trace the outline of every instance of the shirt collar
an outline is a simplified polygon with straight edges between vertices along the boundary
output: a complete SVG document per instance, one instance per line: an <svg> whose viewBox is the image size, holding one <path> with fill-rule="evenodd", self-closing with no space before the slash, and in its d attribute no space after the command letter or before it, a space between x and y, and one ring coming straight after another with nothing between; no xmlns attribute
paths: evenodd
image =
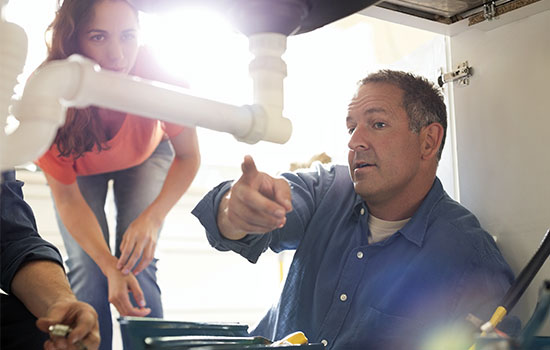
<svg viewBox="0 0 550 350"><path fill-rule="evenodd" d="M431 212L444 193L442 185L439 179L436 177L434 182L430 190L422 202L420 206L414 214L409 222L399 231L404 237L418 246L422 246L422 245L427 229ZM361 217L361 209L365 209L365 213L368 213L368 207L360 196L356 195L353 212L355 217Z"/></svg>

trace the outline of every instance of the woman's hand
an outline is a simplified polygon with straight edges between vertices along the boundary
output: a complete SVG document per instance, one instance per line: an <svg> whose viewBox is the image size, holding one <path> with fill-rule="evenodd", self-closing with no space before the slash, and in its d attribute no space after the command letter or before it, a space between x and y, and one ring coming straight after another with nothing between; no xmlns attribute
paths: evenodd
<svg viewBox="0 0 550 350"><path fill-rule="evenodd" d="M162 221L154 218L145 211L131 223L124 234L120 247L121 255L117 263L117 267L124 275L128 275L131 271L136 275L145 269L153 260L158 238L158 234ZM139 265L135 266L138 261Z"/></svg>
<svg viewBox="0 0 550 350"><path fill-rule="evenodd" d="M55 202L63 222L71 234L79 244L97 264L108 280L109 294L109 300L117 309L122 316L146 316L152 311L145 307L145 300L142 291L136 278L133 274L124 275L117 267L117 260L110 252L107 244L103 236L98 222L94 214L83 198L76 182L68 185L63 184L46 174ZM131 304L129 296L130 291L140 307L135 307ZM94 288L91 284L88 288Z"/></svg>
<svg viewBox="0 0 550 350"><path fill-rule="evenodd" d="M109 298L109 302L115 306L121 316L135 316L142 317L147 315L151 312L151 308L146 308L146 303L143 293L135 276L132 274L124 275L119 269L113 267L107 271L106 276L108 280ZM139 307L134 307L130 301L128 293L132 293L134 300L138 303Z"/></svg>
<svg viewBox="0 0 550 350"><path fill-rule="evenodd" d="M137 275L147 267L153 259L158 237L158 233L164 219L168 213L189 187L198 170L200 159L197 136L194 128L187 127L169 140L174 148L175 156L171 166L166 176L162 189L157 197L130 225L124 234L120 247L121 255L116 266L125 274L132 272Z"/></svg>

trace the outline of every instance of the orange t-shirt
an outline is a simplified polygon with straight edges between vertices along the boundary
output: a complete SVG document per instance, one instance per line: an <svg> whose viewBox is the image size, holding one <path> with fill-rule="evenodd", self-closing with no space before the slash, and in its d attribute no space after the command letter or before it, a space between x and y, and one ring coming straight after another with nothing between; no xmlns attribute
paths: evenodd
<svg viewBox="0 0 550 350"><path fill-rule="evenodd" d="M127 114L120 129L111 140L106 143L109 148L100 152L96 150L85 153L75 161L72 157L60 157L57 146L53 144L48 151L35 162L44 172L50 175L63 184L70 184L76 182L76 176L85 175L92 175L126 169L140 164L148 159L165 136L172 137L180 133L184 127L162 121Z"/></svg>
<svg viewBox="0 0 550 350"><path fill-rule="evenodd" d="M178 125L133 115L127 114L120 129L111 140L106 143L109 148L100 152L96 150L84 153L81 157L75 160L70 157L60 157L57 147L54 143L48 151L35 162L42 170L64 184L70 184L76 181L76 176L97 174L125 169L141 164L150 156L159 144L166 136L173 137L180 133L185 128ZM131 74L147 79L162 81L171 84L187 87L187 83L174 77L160 67L147 47L141 47L136 62Z"/></svg>

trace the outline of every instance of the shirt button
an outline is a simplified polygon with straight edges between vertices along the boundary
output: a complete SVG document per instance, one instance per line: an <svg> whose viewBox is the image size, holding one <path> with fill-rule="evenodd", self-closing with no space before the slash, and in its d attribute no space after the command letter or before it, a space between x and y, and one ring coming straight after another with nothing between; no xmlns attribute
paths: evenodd
<svg viewBox="0 0 550 350"><path fill-rule="evenodd" d="M326 347L328 345L328 341L324 339L320 341L322 342L321 343Z"/></svg>
<svg viewBox="0 0 550 350"><path fill-rule="evenodd" d="M362 251L358 251L356 256L357 256L358 259L362 259L364 255Z"/></svg>
<svg viewBox="0 0 550 350"><path fill-rule="evenodd" d="M362 215L364 215L365 211L365 209L363 208L361 208L360 213Z"/></svg>
<svg viewBox="0 0 550 350"><path fill-rule="evenodd" d="M340 295L340 299L343 303L344 302L347 300L347 295L343 293L343 294Z"/></svg>

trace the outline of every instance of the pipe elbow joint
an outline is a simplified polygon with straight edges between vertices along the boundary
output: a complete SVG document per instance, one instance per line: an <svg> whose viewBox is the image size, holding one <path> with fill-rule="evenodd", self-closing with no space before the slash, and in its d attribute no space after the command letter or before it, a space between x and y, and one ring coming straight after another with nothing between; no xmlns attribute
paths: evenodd
<svg viewBox="0 0 550 350"><path fill-rule="evenodd" d="M49 62L38 69L30 76L25 86L21 100L17 101L13 106L13 114L19 121L23 122L37 119L43 121L47 120L53 123L62 124L64 120L66 107L69 105L74 106L73 100L78 100L82 84L82 80L85 73L86 64L90 65L89 62L81 62L70 58L66 60L58 60Z"/></svg>
<svg viewBox="0 0 550 350"><path fill-rule="evenodd" d="M25 86L21 99L13 101L11 112L18 120L20 124L14 132L6 136L2 141L17 150L17 156L2 154L2 168L18 165L37 159L51 144L56 134L58 127L64 123L68 102L78 96L82 86L81 82L87 67L94 69L93 62L85 59L74 58L66 60L58 60L49 62L38 69L30 76Z"/></svg>
<svg viewBox="0 0 550 350"><path fill-rule="evenodd" d="M292 131L292 124L290 120L282 116L281 113L270 111L260 105L255 104L242 107L247 109L252 116L252 124L248 132L242 136L235 135L235 138L239 141L254 144L262 140L282 144L286 143L290 138Z"/></svg>

